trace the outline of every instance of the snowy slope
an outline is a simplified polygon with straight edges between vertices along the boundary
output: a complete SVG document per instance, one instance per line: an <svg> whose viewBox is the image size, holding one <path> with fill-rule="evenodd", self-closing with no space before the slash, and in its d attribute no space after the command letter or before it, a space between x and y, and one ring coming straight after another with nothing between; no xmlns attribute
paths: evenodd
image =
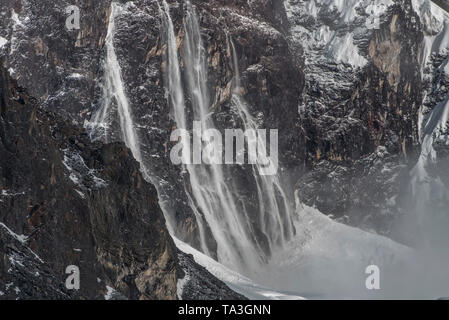
<svg viewBox="0 0 449 320"><path fill-rule="evenodd" d="M185 253L193 255L196 262L205 268L216 277L227 284L231 289L251 299L258 299L263 300L267 299L280 300L290 300L303 299L302 297L295 295L276 291L259 285L250 279L230 269L202 253L185 243L174 237L175 243L179 249ZM181 289L178 293L178 296L182 295L182 288L185 284L184 279L177 282Z"/></svg>

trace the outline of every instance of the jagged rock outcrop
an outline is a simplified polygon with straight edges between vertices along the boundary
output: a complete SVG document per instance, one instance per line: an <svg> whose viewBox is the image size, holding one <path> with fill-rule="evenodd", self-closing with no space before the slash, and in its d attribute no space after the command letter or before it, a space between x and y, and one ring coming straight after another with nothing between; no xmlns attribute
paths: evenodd
<svg viewBox="0 0 449 320"><path fill-rule="evenodd" d="M203 267L197 264L192 256L179 251L178 260L179 258L179 263L184 272L184 276L181 281L183 282L181 296L182 300L247 300L247 298L229 289L224 283L213 276Z"/></svg>
<svg viewBox="0 0 449 320"><path fill-rule="evenodd" d="M170 134L176 127L172 107L167 100L167 41L165 37L160 0L117 1L120 11L115 17L113 44L121 70L120 75L132 113L142 155L141 161L157 191L140 176L139 166L125 146L116 104L111 109L111 130L101 140L111 144L94 143L83 129L104 102L106 39L111 19L111 0L78 0L82 16L81 29L69 31L65 28L66 10L71 1L5 0L0 25L0 54L3 66L1 140L6 156L1 158L4 195L0 195L1 220L14 232L30 236L26 244L55 270L62 270L68 261L88 270L85 281L89 283L85 297L102 297L106 283L128 298L176 298L177 253L165 228L159 202L176 235L196 248L201 249L198 205L188 197L192 189L186 171L170 162ZM410 171L416 163L421 148L423 123L447 95L447 52L432 56L430 65L422 67L426 53L423 47L423 36L439 36L443 25L417 14L416 0L381 0L379 26L371 28L366 25L372 14L366 11L367 1L350 0L336 4L329 0L192 1L197 13L206 54L211 117L217 129L240 128L244 125L231 99L235 91L247 102L248 109L260 128L279 129L280 177L292 208L294 189L301 201L342 222L391 236L391 228L406 215L410 186ZM263 206L250 166L228 166L225 171L233 183L232 192L238 200L238 210L247 214L251 240L269 257L272 249L260 213ZM187 1L169 0L168 5L174 28L182 76L186 74L185 29ZM438 154L438 165L428 170L448 185L446 133L433 146ZM207 225L204 237L211 256L217 258L217 242ZM216 289L212 279L203 293L195 293L194 285L184 293L192 298L205 298ZM193 120L193 97L185 94L187 119ZM233 295L224 288L215 298ZM240 87L235 88L237 72L241 77ZM183 256L181 264L190 265L189 258ZM55 252L51 244L59 242Z"/></svg>
<svg viewBox="0 0 449 320"><path fill-rule="evenodd" d="M24 243L24 239L15 234L7 227L3 224L0 224L0 300L25 299L69 299L73 297L68 290L64 287L59 275L58 275L47 265Z"/></svg>

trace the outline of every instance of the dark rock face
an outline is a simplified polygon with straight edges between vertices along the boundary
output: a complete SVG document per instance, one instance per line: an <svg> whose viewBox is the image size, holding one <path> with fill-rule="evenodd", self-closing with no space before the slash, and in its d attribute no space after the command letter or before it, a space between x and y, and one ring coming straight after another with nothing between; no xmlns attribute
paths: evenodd
<svg viewBox="0 0 449 320"><path fill-rule="evenodd" d="M251 113L260 118L261 127L280 129L281 162L297 169L300 155L305 153L303 136L296 133L300 130L297 106L305 79L301 69L302 60L300 46L291 47L287 41L288 23L281 1L270 0L255 4L243 1L229 2L194 2L201 19L202 36L207 50L210 81L209 85L217 128L227 128L241 126L237 114L233 113L230 102L232 81L234 74L229 38L234 40L240 66L245 98L252 107ZM65 7L71 3L63 1L57 4L32 1L21 7L18 1L9 1L6 16L15 11L17 19L7 19L3 22L1 36L10 40L5 47L5 67L13 71L12 76L35 97L42 103L42 107L57 113L75 125L82 125L102 103L103 61L105 54L104 46L110 14L110 1L102 1L95 5L90 1L79 3L82 19L80 30L69 31L65 29ZM178 236L199 249L199 237L196 219L188 203L185 191L190 189L179 168L172 165L169 158L170 145L169 138L174 125L165 95L163 71L166 47L162 35L158 1L141 0L121 4L122 10L117 18L114 39L114 46L121 68L127 96L132 107L136 130L140 140L144 165L149 169L152 181L158 189L159 199ZM248 169L237 168L230 169L239 182L235 192L248 202L252 220L257 221L258 202L254 194L255 182L248 178ZM170 3L179 43L184 42L183 19L185 11L185 2ZM107 142L122 141L119 125L108 136ZM253 226L259 243L267 247L256 222ZM213 253L216 246L212 237L208 236L209 246Z"/></svg>
<svg viewBox="0 0 449 320"><path fill-rule="evenodd" d="M0 219L8 228L26 236L26 245L38 255L60 280L64 276L65 268L70 265L79 266L81 275L80 297L99 299L105 295L107 285L115 289L130 299L176 299L177 264L176 249L165 227L165 220L159 207L155 188L143 180L137 163L123 144L117 143L106 145L99 143L92 144L86 133L62 120L57 116L37 108L37 101L17 86L6 71L2 68L1 111L2 136L0 165L1 169L0 184L3 192L0 204ZM1 273L9 277L7 267ZM55 293L54 299L62 296ZM5 256L12 249L6 249ZM34 297L39 296L36 291Z"/></svg>
<svg viewBox="0 0 449 320"><path fill-rule="evenodd" d="M95 106L93 98L99 95L97 84L102 55L101 49L104 44L107 28L108 11L110 6L110 1L97 1L89 0L78 2L81 13L82 22L79 30L70 31L66 29L65 23L68 16L65 11L66 7L75 4L70 0L52 1L37 1L4 0L2 4L2 12L3 16L0 28L1 37L9 40L5 56L4 66L12 71L13 77L18 80L19 85L24 88L46 108L57 112L75 124L82 124L83 116ZM13 15L17 20L12 19Z"/></svg>
<svg viewBox="0 0 449 320"><path fill-rule="evenodd" d="M294 37L297 25L310 29L327 25L341 35L360 27L364 22L356 21L353 25L331 21L332 12L323 7L314 22L306 19L307 13L286 17L285 1L263 1L257 8L246 1L195 3L201 16L201 25L209 58L210 87L215 103L214 119L219 128L235 127L238 118L232 111L229 101L230 83L234 74L226 35L234 40L242 78L243 96L251 108L250 112L258 117L262 128L279 128L282 170L296 184L300 200L342 221L388 235L392 224L402 213L399 207L400 195L408 190L408 176L419 152L418 113L423 97L423 87L420 70L422 34L422 27L410 1L397 1L382 17L380 29L354 35L357 48L367 62L361 69L327 59L324 51L305 52L300 46L304 45ZM240 182L237 193L243 196L256 213L258 203L251 201L255 186L241 168L234 168L232 172ZM182 7L173 5L175 20L179 29L178 42L182 43L183 32L181 23ZM293 1L291 5L301 5Z"/></svg>

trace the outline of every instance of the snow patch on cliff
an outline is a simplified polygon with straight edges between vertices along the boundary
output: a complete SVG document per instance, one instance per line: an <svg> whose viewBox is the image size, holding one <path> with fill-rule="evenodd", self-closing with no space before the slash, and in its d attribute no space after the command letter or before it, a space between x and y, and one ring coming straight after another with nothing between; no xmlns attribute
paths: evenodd
<svg viewBox="0 0 449 320"><path fill-rule="evenodd" d="M268 24L264 22L259 20L253 19L249 17L241 15L234 11L228 8L223 8L223 11L225 11L235 18L239 20L240 20L240 24L242 25L244 30L253 29L257 29L257 31L269 36L269 37L274 38L281 36L280 32Z"/></svg>
<svg viewBox="0 0 449 320"><path fill-rule="evenodd" d="M175 238L175 243L181 251L193 255L196 262L204 267L216 277L224 282L233 290L251 299L301 299L358 298L367 299L389 297L397 297L396 285L402 285L401 279L396 281L390 277L409 263L414 250L381 236L342 224L334 221L314 208L303 206L297 198L297 211L300 219L295 223L296 231L296 236L281 250L274 252L268 264L261 267L251 275L251 279L228 268ZM366 268L371 265L378 265L382 272L382 283L386 291L381 293L369 291L365 288Z"/></svg>
<svg viewBox="0 0 449 320"><path fill-rule="evenodd" d="M11 44L10 55L14 53L18 49L20 42L20 41L19 39L23 36L18 33L20 33L25 29L25 25L19 17L19 15L13 10L12 9L11 17L12 23L12 27ZM29 19L28 16L22 20L28 23Z"/></svg>
<svg viewBox="0 0 449 320"><path fill-rule="evenodd" d="M68 78L71 79L81 79L85 78L85 76L81 74L77 73L73 73L69 75Z"/></svg>

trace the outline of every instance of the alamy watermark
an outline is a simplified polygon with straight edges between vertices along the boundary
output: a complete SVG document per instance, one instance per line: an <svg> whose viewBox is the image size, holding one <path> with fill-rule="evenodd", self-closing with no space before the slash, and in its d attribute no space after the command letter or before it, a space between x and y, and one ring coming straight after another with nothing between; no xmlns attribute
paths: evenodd
<svg viewBox="0 0 449 320"><path fill-rule="evenodd" d="M66 19L65 23L66 27L69 31L75 30L79 30L80 28L80 8L74 5L72 5L65 8L65 12L69 15Z"/></svg>
<svg viewBox="0 0 449 320"><path fill-rule="evenodd" d="M186 129L178 129L173 131L171 135L170 140L177 143L172 149L170 153L170 159L174 165L198 165L202 164L211 165L230 165L237 164L241 165L245 164L246 157L246 164L257 165L260 174L265 176L276 175L278 168L278 129L273 129L269 130L269 151L270 155L268 155L267 144L267 129L248 129L244 131L241 129L226 129L224 140L221 131L212 128L208 129L202 129L202 123L194 120L192 136ZM224 144L224 155L223 152L223 142ZM247 150L244 149L246 144Z"/></svg>

